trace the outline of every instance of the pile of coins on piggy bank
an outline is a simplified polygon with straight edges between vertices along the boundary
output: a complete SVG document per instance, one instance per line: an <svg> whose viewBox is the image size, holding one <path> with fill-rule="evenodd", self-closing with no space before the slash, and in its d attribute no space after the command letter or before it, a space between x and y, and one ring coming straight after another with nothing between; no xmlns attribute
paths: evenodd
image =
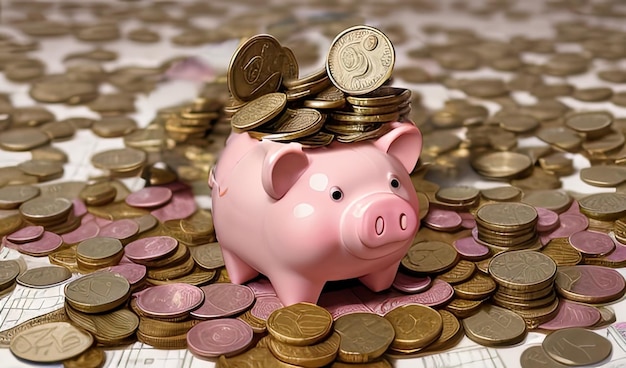
<svg viewBox="0 0 626 368"><path fill-rule="evenodd" d="M296 141L307 147L324 146L335 140L346 143L381 137L391 129L387 123L404 120L410 112L411 91L406 89L383 86L392 75L395 59L395 52L390 40L381 32L375 28L367 26L356 26L338 34L328 54L326 68L298 80L298 64L290 49L282 46L276 39L269 35L259 35L249 39L239 47L232 59L229 67L228 84L234 99L229 110L234 112L231 121L234 132L248 132L252 137L282 142Z"/></svg>
<svg viewBox="0 0 626 368"><path fill-rule="evenodd" d="M177 45L194 45L246 37L234 56L227 81L210 82L195 101L161 110L145 129L124 115L134 111L135 94L153 91L175 59L152 68L125 66L106 70L99 64L116 60L116 54L101 44L122 37L116 21L134 17L150 24L182 24L166 9L180 5L163 2L121 10L103 3L88 10L112 22L69 26L48 18L30 2L8 4L33 11L11 23L29 40L18 40L3 32L1 41L3 75L14 83L30 83L29 95L37 102L82 105L101 115L100 120L75 116L60 121L43 106L14 106L9 95L0 95L0 149L29 152L33 159L0 168L1 243L16 259L0 261L0 298L25 290L45 293L62 284L61 308L0 331L0 344L25 361L39 363L61 362L68 367L102 366L107 358L103 349L141 342L160 349L187 349L196 357L215 361L218 367L271 366L390 367L395 359L414 358L454 348L464 336L483 346L507 346L522 343L530 330L547 333L542 344L528 347L520 356L522 367L535 367L540 363L571 366L592 365L605 361L614 347L608 339L592 330L606 328L617 341L625 330L608 304L620 301L626 288L618 268L626 267L626 220L624 120L604 111L572 112L572 101L626 106L625 93L611 87L578 88L565 81L549 85L544 78L576 75L598 67L594 62L624 59L623 31L580 21L555 23L555 39L512 38L506 43L481 37L473 31L432 24L421 27L426 35L446 36L449 43L428 45L408 51L409 58L432 61L449 73L482 67L512 74L510 79L459 79L447 74L435 76L416 66L396 67L392 77L410 84L437 83L439 87L462 91L469 99L453 98L433 112L419 105L418 92L384 85L392 76L394 52L389 39L400 42L408 35L394 26L347 28L361 21L347 20L328 54L327 67L301 79L295 57L272 36L256 35L235 17L220 30L199 30L195 24L171 39ZM192 188L183 181L206 180L208 171L231 128L259 139L301 143L308 148L375 138L387 132L389 122L411 118L424 134L423 166L411 176L420 201L421 229L403 259L391 289L376 294L352 280L328 285L316 304L301 303L284 307L268 280L261 277L244 285L231 284L214 232L211 211L197 207ZM126 148L99 152L90 161L106 175L95 182L55 182L67 169L68 154L56 145L77 133L92 133L101 138L122 137ZM45 63L32 54L44 37L74 37L82 42L98 42L94 49L68 55L66 74L45 75ZM504 181L502 186L489 189L442 187L425 177L426 172L453 172L464 158L482 178ZM593 166L581 170L580 177L586 184L618 189L585 196L560 189L561 179L573 172L572 154L585 156ZM601 17L621 15L609 5L550 3L549 12L578 6L577 13ZM614 64L599 64L598 79L618 87L626 82L626 72ZM497 13L512 22L525 14L492 2L487 8L470 10L478 14ZM159 33L140 27L127 34L135 43L159 42ZM184 16L220 11L211 4L185 4ZM119 178L142 175L146 187L132 192ZM546 145L517 148L518 137L537 136ZM378 35L340 49L353 32ZM527 93L538 100L530 104L516 103L510 91ZM556 52L556 43L576 43L584 52ZM23 259L47 259L51 265L27 268ZM521 53L544 54L545 63L529 63ZM500 105L500 111L492 115L477 101ZM334 37L340 29L329 23L322 33ZM99 85L106 82L118 92L100 94ZM358 79L365 70L377 75L371 82ZM58 10L76 12L81 4L66 4ZM57 345L40 336L62 336ZM452 129L464 129L463 140ZM319 28L320 18L308 25Z"/></svg>

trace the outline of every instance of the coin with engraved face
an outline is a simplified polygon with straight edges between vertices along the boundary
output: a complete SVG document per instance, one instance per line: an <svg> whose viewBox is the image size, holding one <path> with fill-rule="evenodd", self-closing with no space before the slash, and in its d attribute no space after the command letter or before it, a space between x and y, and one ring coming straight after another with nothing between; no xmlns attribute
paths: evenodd
<svg viewBox="0 0 626 368"><path fill-rule="evenodd" d="M331 44L326 64L326 68L329 76L334 85L345 93L353 95L361 95L375 90L382 85L391 75L395 61L395 52L392 44L385 34L375 28L363 25L349 28L338 35Z"/></svg>

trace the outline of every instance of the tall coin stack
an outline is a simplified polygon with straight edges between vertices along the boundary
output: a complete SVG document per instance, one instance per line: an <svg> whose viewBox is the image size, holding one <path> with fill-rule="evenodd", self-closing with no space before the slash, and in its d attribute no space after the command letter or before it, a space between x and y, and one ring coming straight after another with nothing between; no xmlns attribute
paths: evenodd
<svg viewBox="0 0 626 368"><path fill-rule="evenodd" d="M258 35L249 39L241 45L234 54L228 69L228 86L234 99L226 111L232 114L231 124L235 132L248 132L253 138L285 142L295 141L309 147L326 146L334 140L345 143L354 142L380 137L392 129L388 123L405 120L410 112L411 92L406 89L383 86L391 76L395 60L395 52L389 39L377 29L367 26L356 26L343 31L334 39L328 54L325 68L298 80L298 64L291 51L270 35Z"/></svg>
<svg viewBox="0 0 626 368"><path fill-rule="evenodd" d="M536 226L538 219L538 214L534 207L521 203L495 203L482 206L476 213L476 218L477 240L481 241L488 246L498 248L506 248L506 250L525 249L534 245L538 244L538 238Z"/></svg>
<svg viewBox="0 0 626 368"><path fill-rule="evenodd" d="M492 302L497 305L511 310L523 318L528 328L536 328L541 324L550 320L556 315L559 302L556 295L554 285L557 272L557 265L549 256L532 250L522 250L518 251L504 252L493 257L489 264L489 272L498 285L498 289L492 297Z"/></svg>

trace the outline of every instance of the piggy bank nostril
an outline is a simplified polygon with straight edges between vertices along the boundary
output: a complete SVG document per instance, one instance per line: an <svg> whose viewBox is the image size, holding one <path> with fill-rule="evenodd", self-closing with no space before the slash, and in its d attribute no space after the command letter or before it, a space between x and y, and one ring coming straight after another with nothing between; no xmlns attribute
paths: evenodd
<svg viewBox="0 0 626 368"><path fill-rule="evenodd" d="M381 235L383 233L384 229L384 220L381 216L377 217L375 224L375 228L377 235Z"/></svg>
<svg viewBox="0 0 626 368"><path fill-rule="evenodd" d="M406 230L407 228L407 224L408 220L406 214L402 213L400 216L400 226L402 230Z"/></svg>

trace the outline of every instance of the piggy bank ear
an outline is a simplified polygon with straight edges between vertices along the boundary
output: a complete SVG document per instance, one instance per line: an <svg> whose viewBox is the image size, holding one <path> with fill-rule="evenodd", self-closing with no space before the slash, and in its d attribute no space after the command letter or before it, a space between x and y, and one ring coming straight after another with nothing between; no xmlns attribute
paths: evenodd
<svg viewBox="0 0 626 368"><path fill-rule="evenodd" d="M269 196L275 199L281 199L295 183L308 167L308 159L302 149L302 145L295 143L281 144L282 147L276 150L269 150L265 157L262 170L262 184L264 189Z"/></svg>
<svg viewBox="0 0 626 368"><path fill-rule="evenodd" d="M374 143L375 146L399 160L408 172L411 173L415 166L421 152L422 144L422 137L421 133L417 127L410 123L392 123L394 128L388 133L378 139Z"/></svg>

